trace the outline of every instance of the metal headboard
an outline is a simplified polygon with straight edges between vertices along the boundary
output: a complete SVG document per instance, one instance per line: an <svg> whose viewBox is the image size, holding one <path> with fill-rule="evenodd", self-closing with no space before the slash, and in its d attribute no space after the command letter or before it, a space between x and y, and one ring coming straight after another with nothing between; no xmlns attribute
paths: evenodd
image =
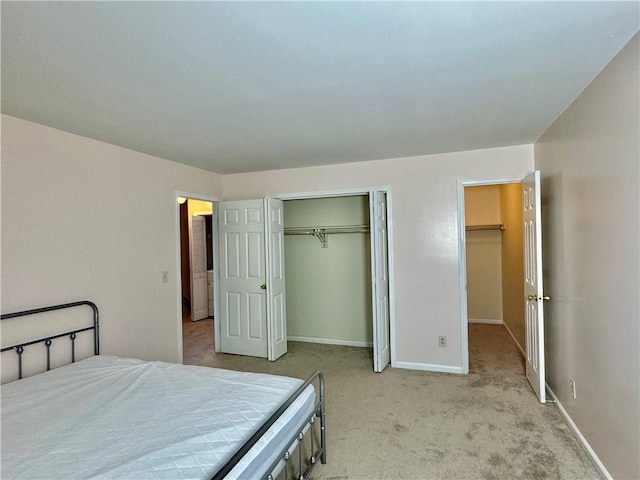
<svg viewBox="0 0 640 480"><path fill-rule="evenodd" d="M50 349L53 339L69 336L71 343L71 362L75 363L75 341L77 334L85 331L94 330L94 354L99 356L99 314L97 306L93 302L87 301L74 302L12 313L4 314L0 315L0 320L15 318L82 306L89 306L93 311L93 325L86 327L57 334L26 342L5 347L0 350L0 353L11 350L15 350L18 356L18 369L19 379L23 378L22 365L22 356L25 347L39 343L44 343L47 349L47 370L51 369L50 354Z"/></svg>

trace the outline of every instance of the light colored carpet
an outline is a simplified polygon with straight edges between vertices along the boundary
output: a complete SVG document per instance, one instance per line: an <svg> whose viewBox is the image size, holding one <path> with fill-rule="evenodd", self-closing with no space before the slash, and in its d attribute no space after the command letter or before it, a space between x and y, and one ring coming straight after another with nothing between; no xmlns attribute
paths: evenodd
<svg viewBox="0 0 640 480"><path fill-rule="evenodd" d="M192 323L191 333L185 335L185 363L248 371L262 372L304 378L316 369L322 370L327 380L327 418L328 464L316 467L313 477L319 479L597 479L599 475L554 406L540 404L526 381L522 359L504 328L499 325L471 324L470 329L470 374L465 376L387 368L382 374L372 372L372 354L370 349L289 342L289 352L275 363L256 358L213 353L213 321Z"/></svg>

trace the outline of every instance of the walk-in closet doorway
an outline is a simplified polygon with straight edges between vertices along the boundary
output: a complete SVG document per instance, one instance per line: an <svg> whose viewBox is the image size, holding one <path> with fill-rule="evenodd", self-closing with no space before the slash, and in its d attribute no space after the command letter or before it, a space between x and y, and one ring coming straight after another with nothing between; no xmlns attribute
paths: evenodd
<svg viewBox="0 0 640 480"><path fill-rule="evenodd" d="M460 296L462 355L462 373L469 373L469 356L468 319L473 314L469 307L473 301L468 293L468 260L466 239L469 226L469 233L487 232L498 226L503 236L502 240L503 246L511 245L506 249L502 249L503 259L502 266L512 269L506 275L512 278L502 284L503 289L507 285L508 293L503 292L503 300L511 300L510 307L504 301L502 315L505 326L524 356L526 376L541 404L546 402L545 366L544 302L551 299L544 294L544 284L542 264L542 202L540 172L534 171L521 178L458 181L458 226L460 281ZM471 192L470 188L489 185L500 186L499 214L502 218L498 224L494 223L495 216L488 223L468 224L466 212L466 193ZM520 237L519 231L523 233L521 239L507 238L506 234L517 233Z"/></svg>
<svg viewBox="0 0 640 480"><path fill-rule="evenodd" d="M500 356L499 352L507 352L516 348L524 355L525 319L522 196L522 184L511 183L468 186L464 188L465 212L467 293L467 311L469 327L469 349L470 371L474 371L473 366L485 368L501 368L498 361L488 362L488 358L512 358L507 355Z"/></svg>

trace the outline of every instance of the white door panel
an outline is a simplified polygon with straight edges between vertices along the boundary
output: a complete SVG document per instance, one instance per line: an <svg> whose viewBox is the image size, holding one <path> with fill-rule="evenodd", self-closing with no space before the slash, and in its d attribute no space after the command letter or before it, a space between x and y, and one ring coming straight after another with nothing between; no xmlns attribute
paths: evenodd
<svg viewBox="0 0 640 480"><path fill-rule="evenodd" d="M374 371L382 372L390 362L390 316L388 262L388 241L386 193L381 191L375 191L370 198L371 208L372 256L372 279L373 319Z"/></svg>
<svg viewBox="0 0 640 480"><path fill-rule="evenodd" d="M267 232L268 246L267 271L268 275L267 290L267 300L268 316L267 323L269 331L269 360L275 360L287 352L286 310L284 254L284 234L283 201L267 198L265 202L267 214Z"/></svg>
<svg viewBox="0 0 640 480"><path fill-rule="evenodd" d="M226 314L227 336L232 337L240 338L241 334L240 304L241 300L241 292L232 292L226 291L226 302L222 304L226 305Z"/></svg>
<svg viewBox="0 0 640 480"><path fill-rule="evenodd" d="M222 256L226 261L224 263L224 271L227 279L240 279L240 245L241 235L238 233L224 233L224 240L221 244L224 246L225 250Z"/></svg>
<svg viewBox="0 0 640 480"><path fill-rule="evenodd" d="M526 177L522 182L523 196L523 232L524 254L524 278L525 322L526 376L541 403L546 402L545 378L544 332L544 311L543 304L544 298L542 272L541 200L540 189L540 172L536 171Z"/></svg>
<svg viewBox="0 0 640 480"><path fill-rule="evenodd" d="M246 201L224 202L219 203L220 295L221 299L220 314L220 352L263 357L267 357L268 340L266 333L266 296L262 287L266 280L264 260L264 240L265 230L263 204L263 200L250 200Z"/></svg>
<svg viewBox="0 0 640 480"><path fill-rule="evenodd" d="M248 293L247 296L248 327L248 338L256 340L261 340L265 338L263 324L265 322L264 313L264 294L260 293Z"/></svg>
<svg viewBox="0 0 640 480"><path fill-rule="evenodd" d="M264 280L264 262L263 258L264 238L264 233L253 232L247 233L246 240L246 254L247 260L246 265L247 269L246 274L246 278L258 280Z"/></svg>

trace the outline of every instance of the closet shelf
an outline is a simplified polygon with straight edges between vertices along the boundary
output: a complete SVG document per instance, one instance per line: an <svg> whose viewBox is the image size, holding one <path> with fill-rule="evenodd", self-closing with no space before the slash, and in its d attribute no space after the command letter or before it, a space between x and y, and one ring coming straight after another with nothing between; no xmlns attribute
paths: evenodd
<svg viewBox="0 0 640 480"><path fill-rule="evenodd" d="M306 227L292 227L284 228L284 235L312 235L317 237L320 241L323 248L327 248L328 244L326 235L331 234L365 233L370 231L369 225L348 225L344 226L328 226Z"/></svg>
<svg viewBox="0 0 640 480"><path fill-rule="evenodd" d="M466 231L472 231L493 230L499 230L504 232L505 228L504 224L487 224L485 225L467 225L465 228Z"/></svg>

